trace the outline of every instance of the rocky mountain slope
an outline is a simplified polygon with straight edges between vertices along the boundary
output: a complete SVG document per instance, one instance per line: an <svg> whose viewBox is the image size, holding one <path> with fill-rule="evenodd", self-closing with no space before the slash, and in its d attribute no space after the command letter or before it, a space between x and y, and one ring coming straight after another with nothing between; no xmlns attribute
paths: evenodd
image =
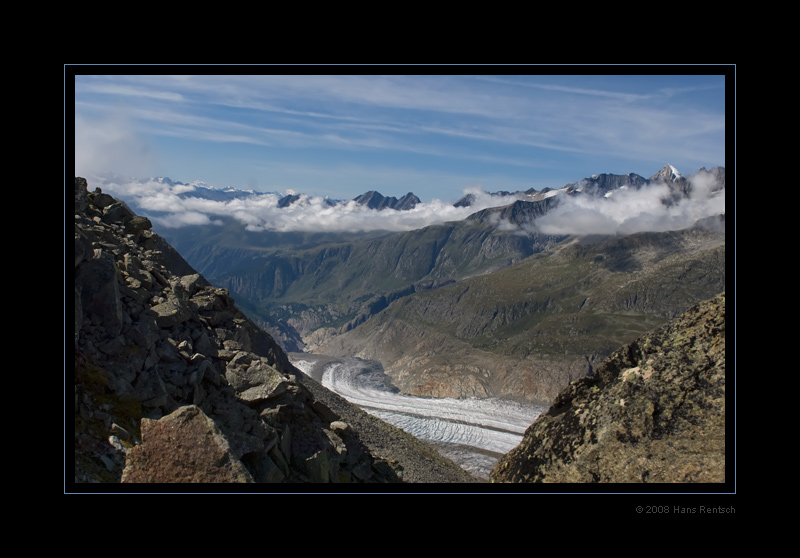
<svg viewBox="0 0 800 558"><path fill-rule="evenodd" d="M620 349L598 367L593 375L576 380L560 393L550 409L539 417L528 429L521 444L502 458L492 471L491 480L496 483L720 483L726 482L726 436L725 297L724 293L693 307L670 323L647 334Z"/></svg>
<svg viewBox="0 0 800 558"><path fill-rule="evenodd" d="M65 475L78 483L177 483L305 483L475 482L467 473L423 443L348 404L294 368L280 347L238 309L226 290L213 287L152 230L148 219L135 215L126 205L99 190L89 191L85 179L75 178L74 471Z"/></svg>

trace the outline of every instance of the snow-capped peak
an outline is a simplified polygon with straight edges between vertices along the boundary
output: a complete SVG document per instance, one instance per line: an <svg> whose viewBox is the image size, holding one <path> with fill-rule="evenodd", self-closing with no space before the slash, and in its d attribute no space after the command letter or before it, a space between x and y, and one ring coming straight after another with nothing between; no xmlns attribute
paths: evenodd
<svg viewBox="0 0 800 558"><path fill-rule="evenodd" d="M677 168L670 164L666 164L660 171L649 179L653 181L670 182L674 182L679 181L682 177L681 173L679 172Z"/></svg>

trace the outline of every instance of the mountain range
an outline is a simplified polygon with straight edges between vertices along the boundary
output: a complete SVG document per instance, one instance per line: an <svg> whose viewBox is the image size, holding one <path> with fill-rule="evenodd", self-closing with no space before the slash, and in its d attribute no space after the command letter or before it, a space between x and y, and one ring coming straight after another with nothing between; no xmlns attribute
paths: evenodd
<svg viewBox="0 0 800 558"><path fill-rule="evenodd" d="M684 228L616 234L555 234L538 225L575 199L612 201L628 192L658 188L659 204L667 208L724 196L724 169L703 170L685 179L669 165L647 180L637 175L597 175L556 190L496 193L501 205L476 210L464 218L405 231L322 232L249 230L232 216L222 215L217 226L164 229L166 240L152 232L150 220L133 212L135 198L121 203L98 190L86 194L86 182L76 179L76 462L76 480L126 478L132 482L156 463L146 461L178 425L191 424L186 436L213 438L225 465L219 473L231 480L301 482L346 481L405 482L471 482L396 431L378 425L292 368L285 350L312 350L322 354L357 356L380 361L394 384L405 393L438 397L503 397L552 404L579 379L599 377L603 361L618 348L681 316L688 308L725 290L725 212L703 216ZM246 199L260 194L161 181L190 199L197 192L229 201ZM372 211L412 211L421 201L408 206L373 194L361 200ZM496 477L497 482L530 481L528 472L519 477ZM399 443L414 456L385 453ZM142 449L145 432L154 442L151 450ZM114 431L101 451L96 440ZM441 471L441 477L425 477L424 470ZM288 209L303 197L283 204Z"/></svg>
<svg viewBox="0 0 800 558"><path fill-rule="evenodd" d="M493 205L503 205L502 201L512 197L528 201L535 201L563 193L574 195L580 193L596 195L605 195L614 190L630 188L637 189L654 184L668 184L672 190L688 196L694 184L710 179L717 188L725 188L725 169L717 166L710 170L703 168L688 177L684 176L673 165L666 165L648 179L634 173L619 175L606 173L593 175L558 189L545 188L538 190L531 188L526 190L483 192L501 202ZM131 178L105 172L93 179L105 187L122 184L160 184L174 189L180 198L197 198L222 202L270 195L278 197L278 207L285 208L311 196L290 190L286 192L266 192L228 187L214 187L202 181L183 182L164 177ZM324 204L332 206L345 204L350 201L378 210L384 209L409 210L423 202L411 191L400 198L385 196L372 189L350 200L324 198ZM477 197L475 192L469 192L452 204L456 207L468 207L474 205ZM126 195L127 203L136 207L136 201Z"/></svg>
<svg viewBox="0 0 800 558"><path fill-rule="evenodd" d="M203 181L182 182L166 177L156 177L136 178L119 176L113 173L105 173L95 178L104 186L122 183L127 184L159 184L175 190L178 196L183 199L194 198L216 201L227 202L234 200L252 198L267 195L277 196L277 206L284 209L309 196L290 190L284 193L278 192L260 192L250 189L240 189L229 187L220 188L212 186ZM359 205L378 210L387 209L406 210L411 209L421 202L419 198L410 192L400 198L384 196L376 191L368 191L351 200ZM324 198L324 204L331 206L348 203L349 200ZM131 205L136 206L135 201Z"/></svg>
<svg viewBox="0 0 800 558"><path fill-rule="evenodd" d="M652 176L597 174L557 189L496 192L488 197L502 204L475 210L464 218L398 232L380 230L352 232L250 230L232 216L220 216L221 225L159 229L166 239L199 271L214 284L229 290L239 305L289 352L309 351L379 360L402 392L430 396L500 396L547 404L571 380L591 373L596 363L618 346L672 318L696 302L725 289L724 168L702 169L687 177L668 164ZM650 212L639 217L641 233L570 234L557 220L579 222L578 211L597 222L604 207L625 207L622 201L638 193L671 219ZM370 192L350 202L403 214L421 205L411 193L398 200ZM231 200L260 195L253 192L221 191L196 185L181 192L180 196L227 196ZM711 200L722 210L678 222L674 215ZM464 197L452 205L470 209L473 198Z"/></svg>

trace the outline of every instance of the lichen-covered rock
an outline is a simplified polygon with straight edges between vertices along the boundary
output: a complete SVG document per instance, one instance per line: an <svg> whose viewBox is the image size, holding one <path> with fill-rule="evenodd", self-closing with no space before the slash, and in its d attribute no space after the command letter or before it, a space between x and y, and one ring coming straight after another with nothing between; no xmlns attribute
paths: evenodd
<svg viewBox="0 0 800 558"><path fill-rule="evenodd" d="M158 420L142 419L142 443L128 451L126 465L121 478L123 483L250 483L254 482L250 473L233 453L227 440L215 423L198 406L182 406L171 414Z"/></svg>
<svg viewBox="0 0 800 558"><path fill-rule="evenodd" d="M725 483L725 297L723 293L694 307L672 322L622 348L601 364L594 375L576 380L561 392L548 412L542 415L528 428L521 443L498 462L490 476L492 482L582 483L594 482L617 483L649 482L704 483Z"/></svg>

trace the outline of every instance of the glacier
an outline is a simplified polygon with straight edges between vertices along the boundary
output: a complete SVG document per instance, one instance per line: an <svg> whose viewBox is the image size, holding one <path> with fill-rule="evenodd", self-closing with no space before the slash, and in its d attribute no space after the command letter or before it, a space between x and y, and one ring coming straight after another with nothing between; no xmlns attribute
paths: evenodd
<svg viewBox="0 0 800 558"><path fill-rule="evenodd" d="M353 357L328 357L306 354L292 354L292 362L298 369L321 382L323 386L338 394L367 412L431 444L441 453L478 478L487 481L491 469L501 456L519 444L526 429L547 408L531 404L496 398L469 398L465 399L417 397L399 393L384 373L380 363Z"/></svg>

